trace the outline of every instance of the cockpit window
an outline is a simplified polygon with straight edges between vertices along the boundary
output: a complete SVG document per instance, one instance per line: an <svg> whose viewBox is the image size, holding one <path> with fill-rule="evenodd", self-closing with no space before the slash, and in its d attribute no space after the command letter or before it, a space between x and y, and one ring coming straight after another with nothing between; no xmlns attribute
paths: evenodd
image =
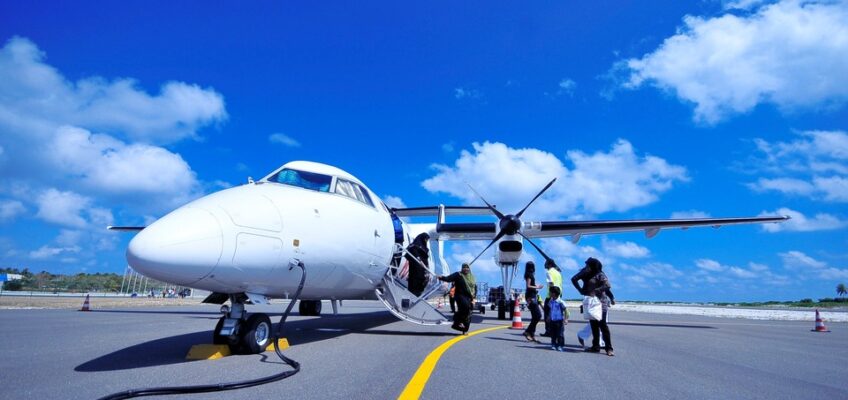
<svg viewBox="0 0 848 400"><path fill-rule="evenodd" d="M373 207L373 203L367 191L360 185L356 183L341 179L337 179L336 183L335 192L345 196L359 201Z"/></svg>
<svg viewBox="0 0 848 400"><path fill-rule="evenodd" d="M322 192L329 192L332 179L332 176L325 175L309 172L301 171L290 169L283 169L276 174L270 177L268 181L289 185Z"/></svg>

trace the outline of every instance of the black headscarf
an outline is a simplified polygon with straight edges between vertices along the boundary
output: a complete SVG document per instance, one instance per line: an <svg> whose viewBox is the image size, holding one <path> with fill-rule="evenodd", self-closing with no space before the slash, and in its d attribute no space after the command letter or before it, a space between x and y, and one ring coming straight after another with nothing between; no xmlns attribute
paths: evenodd
<svg viewBox="0 0 848 400"><path fill-rule="evenodd" d="M591 271L596 274L599 272L601 272L603 267L601 262L597 259L592 257L590 257L586 260L586 264L590 269Z"/></svg>
<svg viewBox="0 0 848 400"><path fill-rule="evenodd" d="M416 236L416 238L415 238L410 246L417 246L429 251L429 250L427 246L427 242L429 241L430 237L428 233L424 232Z"/></svg>

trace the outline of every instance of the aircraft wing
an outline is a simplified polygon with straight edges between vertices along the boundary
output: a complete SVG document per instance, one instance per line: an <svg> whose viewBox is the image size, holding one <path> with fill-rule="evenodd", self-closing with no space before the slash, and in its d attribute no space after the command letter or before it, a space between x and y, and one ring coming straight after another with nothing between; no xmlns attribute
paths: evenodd
<svg viewBox="0 0 848 400"><path fill-rule="evenodd" d="M440 209L444 210L443 215L456 215L479 216L488 216L492 214L488 207L472 206L433 206L429 207L399 208L390 208L398 217L403 217L435 216L440 215Z"/></svg>
<svg viewBox="0 0 848 400"><path fill-rule="evenodd" d="M122 231L140 231L144 229L146 227L140 226L107 226L107 230Z"/></svg>
<svg viewBox="0 0 848 400"><path fill-rule="evenodd" d="M648 239L657 235L661 229L676 228L687 229L691 227L708 226L716 228L727 225L782 222L791 218L787 216L767 216L765 217L714 218L669 219L624 220L566 221L523 222L520 232L529 238L541 238L571 236L572 241L576 243L583 234L595 234L644 231ZM436 232L442 240L473 240L492 239L498 231L498 223L440 223L436 225Z"/></svg>

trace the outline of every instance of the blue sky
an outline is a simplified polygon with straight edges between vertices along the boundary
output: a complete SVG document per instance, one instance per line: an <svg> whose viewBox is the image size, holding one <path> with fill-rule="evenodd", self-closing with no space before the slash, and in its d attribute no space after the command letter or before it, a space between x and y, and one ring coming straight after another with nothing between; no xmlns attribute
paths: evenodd
<svg viewBox="0 0 848 400"><path fill-rule="evenodd" d="M302 159L334 164L354 174L392 205L480 204L465 186L466 180L503 211L517 211L553 176L560 180L525 216L524 220L662 218L677 216L739 216L789 214L794 218L787 224L664 231L650 241L640 234L585 237L576 246L564 238L539 242L571 274L590 254L603 260L620 299L726 301L834 297L836 284L848 281L848 73L848 4L844 1L697 1L653 4L642 2L573 2L517 7L511 2L400 4L393 2L324 2L302 6L255 2L252 7L194 2L1 3L0 15L0 266L68 273L124 270L123 252L130 235L105 232L105 224L145 224L192 199L263 175L289 160ZM452 264L467 260L486 244L461 242L450 246ZM500 277L488 256L475 265L479 280L496 283Z"/></svg>

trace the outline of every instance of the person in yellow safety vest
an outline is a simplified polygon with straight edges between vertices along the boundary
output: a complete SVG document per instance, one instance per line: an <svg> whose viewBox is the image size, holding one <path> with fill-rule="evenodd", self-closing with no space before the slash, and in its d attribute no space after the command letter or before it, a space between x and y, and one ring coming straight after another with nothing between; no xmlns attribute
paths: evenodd
<svg viewBox="0 0 848 400"><path fill-rule="evenodd" d="M544 310L545 330L546 331L539 336L549 337L551 336L550 327L550 309L549 305L551 297L550 294L551 287L558 287L562 292L562 278L560 270L553 259L547 259L545 263L546 275L546 279L548 284L547 293L544 304Z"/></svg>

